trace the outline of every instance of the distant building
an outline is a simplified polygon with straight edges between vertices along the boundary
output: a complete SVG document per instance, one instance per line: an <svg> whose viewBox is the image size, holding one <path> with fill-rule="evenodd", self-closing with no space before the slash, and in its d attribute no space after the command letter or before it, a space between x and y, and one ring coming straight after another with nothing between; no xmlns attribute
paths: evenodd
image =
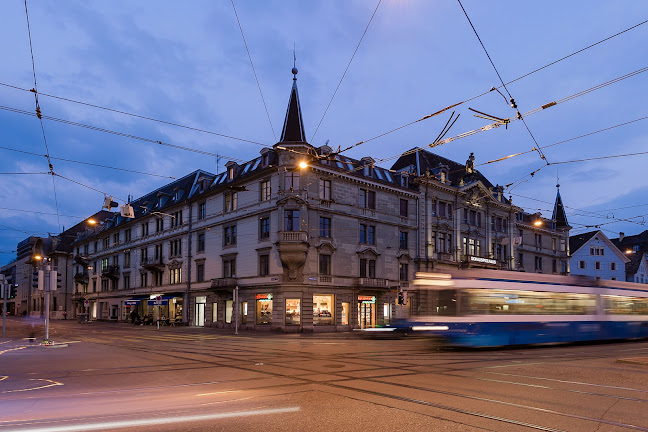
<svg viewBox="0 0 648 432"><path fill-rule="evenodd" d="M648 253L648 229L638 234L629 236L625 236L623 232L619 233L619 237L611 240L622 252L626 254L637 253Z"/></svg>
<svg viewBox="0 0 648 432"><path fill-rule="evenodd" d="M615 246L601 230L571 236L569 239L571 255L571 274L589 276L597 279L614 280L618 280L622 281L626 280L626 263L630 263L630 259Z"/></svg>
<svg viewBox="0 0 648 432"><path fill-rule="evenodd" d="M648 263L645 253L638 252L625 255L631 260L625 265L626 281L631 282L646 284L648 284Z"/></svg>

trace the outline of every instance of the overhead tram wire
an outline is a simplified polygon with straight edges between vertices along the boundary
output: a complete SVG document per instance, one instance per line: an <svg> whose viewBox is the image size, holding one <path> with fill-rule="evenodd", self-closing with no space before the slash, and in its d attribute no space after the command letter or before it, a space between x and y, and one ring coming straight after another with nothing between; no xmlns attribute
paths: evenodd
<svg viewBox="0 0 648 432"><path fill-rule="evenodd" d="M510 99L510 106L514 109L516 109L517 116L523 123L529 134L534 142L539 155L547 164L548 162L541 148L527 124L524 118L517 109L517 105L502 78L482 41L475 28L460 0L457 0L461 7L474 33L487 56L503 87L508 95Z"/></svg>
<svg viewBox="0 0 648 432"><path fill-rule="evenodd" d="M231 2L234 12L237 21L248 56L254 75L261 97L267 116L268 120L270 124L275 141L277 141L276 133L275 133L269 113L261 88L257 74L252 60L251 56L239 18L235 7L234 0L231 0Z"/></svg>
<svg viewBox="0 0 648 432"><path fill-rule="evenodd" d="M41 110L38 98L37 79L35 69L35 62L34 58L29 17L28 13L27 0L24 0L25 12L28 34L31 59L34 83L34 87L33 91L35 99L36 109L36 114L39 120L46 150L46 157L48 164L49 170L52 175L53 194L54 196L57 214L57 220L59 229L61 229L61 225L59 213L59 207L54 176L54 169L49 154L50 153L43 124Z"/></svg>
<svg viewBox="0 0 648 432"><path fill-rule="evenodd" d="M87 165L110 169L117 170L139 174L163 178L176 179L175 177L133 170L98 164L87 162L49 156L54 160L59 160L67 162ZM0 146L0 149L3 150L12 151L35 156L42 157L43 155L31 152Z"/></svg>
<svg viewBox="0 0 648 432"><path fill-rule="evenodd" d="M583 52L602 43L612 39L618 36L647 23L648 23L648 19L640 23L625 29L615 34L594 43L588 46L542 66L534 70L505 83L507 85L518 81L556 64L573 56ZM432 116L426 116L424 117L388 131L370 139L361 141L348 147L344 151L349 150L349 149L381 137L392 133L426 119ZM452 105L445 109L461 105L489 94L493 91L503 87L502 85L498 87L493 87L489 90Z"/></svg>
<svg viewBox="0 0 648 432"><path fill-rule="evenodd" d="M86 188L100 193L104 195L105 196L111 196L113 199L121 201L125 203L128 203L128 201L122 198L119 198L111 195L105 192L85 184L80 182L61 175L56 173L52 173L53 176L56 176L68 181L76 184Z"/></svg>
<svg viewBox="0 0 648 432"><path fill-rule="evenodd" d="M366 26L362 35L356 47L334 92L311 138L311 142L313 142L316 135L336 95L340 87L361 44L367 32L369 27L372 22L377 11L382 1L383 0L379 0L373 12L369 21Z"/></svg>
<svg viewBox="0 0 648 432"><path fill-rule="evenodd" d="M29 213L48 215L56 215L56 213L51 213L33 210L18 209L10 208L6 208L0 207L0 211L11 211ZM59 215L62 217L74 218L79 219L86 219L87 217L68 215Z"/></svg>
<svg viewBox="0 0 648 432"><path fill-rule="evenodd" d="M122 132L85 124L50 116L42 115L42 118L48 120L101 132L107 133L133 139L151 143L172 148L193 152L200 154L216 157L224 157L231 161L244 162L243 160L233 158L219 154L183 146L162 142L164 141L146 138ZM24 115L37 116L34 113L12 107L0 106L0 109Z"/></svg>
<svg viewBox="0 0 648 432"><path fill-rule="evenodd" d="M44 96L59 100L77 104L94 108L141 119L159 123L165 125L177 127L198 132L222 137L243 142L259 145L265 147L270 147L270 146L259 142L223 134L212 131L163 120L158 119L151 117L128 112L85 102L50 94L39 92L39 96ZM26 92L33 92L32 90L9 84L0 82L0 86L2 86Z"/></svg>

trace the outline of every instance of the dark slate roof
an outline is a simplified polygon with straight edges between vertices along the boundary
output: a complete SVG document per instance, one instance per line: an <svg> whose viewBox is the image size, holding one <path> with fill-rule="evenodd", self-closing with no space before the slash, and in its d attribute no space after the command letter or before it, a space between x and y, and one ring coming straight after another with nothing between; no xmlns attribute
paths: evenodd
<svg viewBox="0 0 648 432"><path fill-rule="evenodd" d="M568 228L570 227L568 223L563 203L560 194L558 189L556 199L552 216L552 220L555 221L556 228Z"/></svg>
<svg viewBox="0 0 648 432"><path fill-rule="evenodd" d="M302 116L298 93L296 76L295 75L291 92L285 119L280 141L281 143L292 142L301 142L306 143L306 135L304 129Z"/></svg>
<svg viewBox="0 0 648 432"><path fill-rule="evenodd" d="M53 252L72 252L72 244L76 241L78 234L87 230L88 228L87 220L92 219L99 223L115 216L111 211L101 210L93 215L63 232L58 236L60 240L56 245Z"/></svg>
<svg viewBox="0 0 648 432"><path fill-rule="evenodd" d="M622 241L618 238L610 240L622 251L629 249L633 249L635 245L639 245L639 250L644 252L648 251L648 230L646 230L641 233L636 235L629 236L625 236Z"/></svg>
<svg viewBox="0 0 648 432"><path fill-rule="evenodd" d="M572 254L574 253L593 237L601 231L597 230L591 232L570 236L569 241L570 253Z"/></svg>
<svg viewBox="0 0 648 432"><path fill-rule="evenodd" d="M625 273L628 275L635 275L637 272L641 263L641 261L644 255L643 253L635 253L626 255L631 261L625 264Z"/></svg>

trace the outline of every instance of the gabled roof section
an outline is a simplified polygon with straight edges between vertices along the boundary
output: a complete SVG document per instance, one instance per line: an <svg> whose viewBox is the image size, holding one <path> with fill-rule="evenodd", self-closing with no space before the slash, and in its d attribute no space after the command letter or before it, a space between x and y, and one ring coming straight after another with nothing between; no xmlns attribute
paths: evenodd
<svg viewBox="0 0 648 432"><path fill-rule="evenodd" d="M586 243L598 233L601 231L593 231L591 232L570 236L569 241L570 252L572 255Z"/></svg>
<svg viewBox="0 0 648 432"><path fill-rule="evenodd" d="M555 225L557 229L566 228L571 228L568 223L566 215L560 194L559 188L558 189L552 216L552 220L555 221ZM556 186L559 187L559 185Z"/></svg>
<svg viewBox="0 0 648 432"><path fill-rule="evenodd" d="M280 141L281 143L294 142L299 142L306 143L306 135L304 129L302 116L297 86L297 78L296 80L297 69L293 67L293 72L294 76L293 80L293 84L283 127Z"/></svg>
<svg viewBox="0 0 648 432"><path fill-rule="evenodd" d="M603 241L610 249L613 252L625 263L629 262L630 260L625 254L621 252L603 232L599 230L590 232L576 235L569 237L570 252L573 256L575 252L584 247L592 238L596 237Z"/></svg>
<svg viewBox="0 0 648 432"><path fill-rule="evenodd" d="M646 259L644 253L635 253L629 255L630 261L625 264L625 271L626 275L635 275L638 271L642 262L645 262L645 266L648 267L647 263L645 261Z"/></svg>

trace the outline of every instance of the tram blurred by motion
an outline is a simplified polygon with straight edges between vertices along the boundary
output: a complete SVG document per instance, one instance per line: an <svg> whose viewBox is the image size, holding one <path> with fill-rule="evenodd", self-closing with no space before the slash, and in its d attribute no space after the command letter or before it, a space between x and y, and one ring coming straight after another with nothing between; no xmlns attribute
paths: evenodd
<svg viewBox="0 0 648 432"><path fill-rule="evenodd" d="M449 346L484 347L535 344L547 344L644 338L648 337L648 285L627 282L600 280L577 276L557 276L489 270L461 270L451 274L431 273L417 273L416 279L417 311L409 318L401 320L395 325L400 332L441 337Z"/></svg>

